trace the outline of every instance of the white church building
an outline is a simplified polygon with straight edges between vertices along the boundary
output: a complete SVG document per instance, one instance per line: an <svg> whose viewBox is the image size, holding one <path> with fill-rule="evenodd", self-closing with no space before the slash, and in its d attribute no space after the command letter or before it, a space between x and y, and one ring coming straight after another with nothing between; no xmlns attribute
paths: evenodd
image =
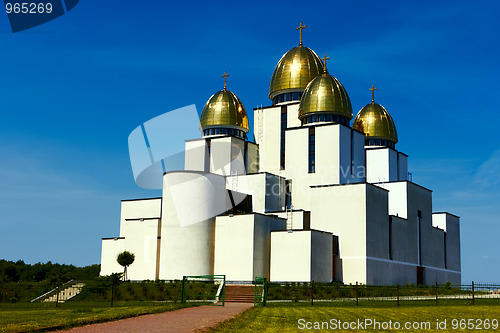
<svg viewBox="0 0 500 333"><path fill-rule="evenodd" d="M215 93L206 103L200 118L201 138L186 138L184 170L164 172L162 197L121 201L120 237L102 238L101 276L123 271L116 261L117 254L126 250L135 254L135 262L127 269L130 280L164 280L181 279L187 275L225 275L227 281L248 282L262 276L270 281L308 282L312 281L372 284L379 285L406 284L461 283L459 216L444 212L432 212L432 191L408 180L407 155L395 149L398 139L395 123L386 109L375 101L375 89L372 85L372 100L354 117L348 93L339 81L328 72L325 58L321 60L314 51L302 45L302 24L300 25L300 44L283 55L272 74L268 95L273 105L254 109L254 143L246 138L250 129L246 110L239 98L226 88Z"/></svg>

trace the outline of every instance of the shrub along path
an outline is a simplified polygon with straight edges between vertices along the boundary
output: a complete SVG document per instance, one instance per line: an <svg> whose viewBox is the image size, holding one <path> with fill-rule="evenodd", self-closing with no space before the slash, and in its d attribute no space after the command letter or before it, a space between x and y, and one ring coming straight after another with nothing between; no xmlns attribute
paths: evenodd
<svg viewBox="0 0 500 333"><path fill-rule="evenodd" d="M118 332L193 332L202 331L213 327L222 322L233 318L240 313L252 307L252 303L226 303L224 307L220 306L204 306L188 308L157 314L147 315L110 322L95 324L74 328L64 332L76 333L99 332L105 332L107 333Z"/></svg>

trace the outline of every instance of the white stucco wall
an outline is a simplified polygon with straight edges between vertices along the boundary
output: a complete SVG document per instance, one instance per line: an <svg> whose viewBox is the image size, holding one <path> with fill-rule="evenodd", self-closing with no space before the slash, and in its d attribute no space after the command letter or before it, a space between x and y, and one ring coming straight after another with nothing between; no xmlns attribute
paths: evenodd
<svg viewBox="0 0 500 333"><path fill-rule="evenodd" d="M310 213L309 211L299 210L294 210L290 212L283 211L285 212L273 212L272 214L284 219L286 219L290 218L291 220L291 225L293 230L306 230L310 229Z"/></svg>
<svg viewBox="0 0 500 333"><path fill-rule="evenodd" d="M311 233L307 231L294 232L290 233L285 231L283 232L271 232L271 263L270 277L271 281L307 282L311 280Z"/></svg>
<svg viewBox="0 0 500 333"><path fill-rule="evenodd" d="M271 231L278 230L285 230L285 220L276 217L257 214L242 214L244 215L224 216L220 216L216 218L215 232L215 249L214 274L226 274L226 281L252 281L257 277L270 278Z"/></svg>
<svg viewBox="0 0 500 333"><path fill-rule="evenodd" d="M127 225L125 224L126 220L154 219L157 219L161 217L161 212L162 198L151 198L147 199L127 200L122 200L121 205L120 228L120 237L127 237Z"/></svg>
<svg viewBox="0 0 500 333"><path fill-rule="evenodd" d="M442 229L446 232L446 268L450 270L456 271L460 271L461 267L460 263L461 261L460 238L460 221L459 217L445 212L441 212L437 213L433 213L432 218L432 224Z"/></svg>
<svg viewBox="0 0 500 333"><path fill-rule="evenodd" d="M116 237L118 238L107 238L102 240L101 261L101 265L100 276L106 276L115 273L123 273L123 267L118 264L116 260L119 253L123 252L125 249L125 239Z"/></svg>
<svg viewBox="0 0 500 333"><path fill-rule="evenodd" d="M225 136L211 138L210 146L210 172L226 176L237 174L239 175L246 174L245 161L245 149L244 141L238 138Z"/></svg>
<svg viewBox="0 0 500 333"><path fill-rule="evenodd" d="M259 147L258 145L254 143L248 142L247 144L247 148L246 155L247 153L246 172L248 174L255 173L259 172Z"/></svg>
<svg viewBox="0 0 500 333"><path fill-rule="evenodd" d="M398 181L404 181L408 179L408 157L405 153L398 152Z"/></svg>
<svg viewBox="0 0 500 333"><path fill-rule="evenodd" d="M366 253L366 229L367 207L366 200L367 186L374 186L369 184L361 183L360 184L338 185L319 187L313 187L311 190L311 229L326 231L339 236L340 248L340 256L364 256Z"/></svg>
<svg viewBox="0 0 500 333"><path fill-rule="evenodd" d="M162 198L151 198L149 199L125 200L121 201L120 238L107 238L102 240L101 265L101 275L107 275L117 272L123 272L123 267L116 262L117 255L125 250L134 254L136 258L134 263L127 269L128 279L133 280L156 279L156 268L158 225L160 223Z"/></svg>
<svg viewBox="0 0 500 333"><path fill-rule="evenodd" d="M407 210L408 212L407 203L408 199L406 182L393 182L389 183L378 184L376 185L380 187L389 190L389 214L407 219L408 215Z"/></svg>
<svg viewBox="0 0 500 333"><path fill-rule="evenodd" d="M274 107L268 107L261 110L256 109L254 112L254 136L257 144L259 144L260 167L260 171L267 171L275 174L279 174L280 168L280 149L281 127L281 106L276 106ZM262 112L262 123L259 122L259 112Z"/></svg>
<svg viewBox="0 0 500 333"><path fill-rule="evenodd" d="M225 178L219 175L190 172L172 172L164 175L163 204L163 217L161 233L160 279L181 279L185 275L198 275L213 274L215 221L216 211L220 210L224 211L226 200ZM181 226L180 214L186 214L195 219L206 217L203 221L185 226ZM188 184L185 188L182 184Z"/></svg>
<svg viewBox="0 0 500 333"><path fill-rule="evenodd" d="M237 180L233 178L236 176L226 178L227 188L235 187L238 192L252 195L252 201L253 211L259 213L265 213L271 211L283 210L285 203L285 179L269 173L260 173L254 174L237 176Z"/></svg>
<svg viewBox="0 0 500 333"><path fill-rule="evenodd" d="M186 140L185 145L185 170L200 171L208 171L208 151L206 141L203 137L199 139Z"/></svg>
<svg viewBox="0 0 500 333"><path fill-rule="evenodd" d="M151 219L141 221L139 220L125 221L124 226L126 230L125 235L125 244L124 248L135 255L135 260L133 264L128 267L127 272L128 279L133 280L156 280L157 258L157 248L159 232L158 227L159 219Z"/></svg>
<svg viewBox="0 0 500 333"><path fill-rule="evenodd" d="M366 255L370 257L389 259L389 226L388 203L388 191L376 186L366 186Z"/></svg>
<svg viewBox="0 0 500 333"><path fill-rule="evenodd" d="M374 183L399 181L407 179L407 155L390 148L366 146L366 162L367 182Z"/></svg>
<svg viewBox="0 0 500 333"><path fill-rule="evenodd" d="M331 233L314 230L310 230L311 236L311 280L319 282L330 282L334 279L333 272L333 237Z"/></svg>

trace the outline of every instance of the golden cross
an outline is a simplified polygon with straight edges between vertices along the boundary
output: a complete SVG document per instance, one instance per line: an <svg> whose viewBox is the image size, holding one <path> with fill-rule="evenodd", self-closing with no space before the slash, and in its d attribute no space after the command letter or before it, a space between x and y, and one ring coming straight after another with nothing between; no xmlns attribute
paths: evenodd
<svg viewBox="0 0 500 333"><path fill-rule="evenodd" d="M302 22L300 22L300 26L296 28L296 30L300 30L300 41L299 46L302 46L303 45L302 40L302 30L306 28L308 26L302 25Z"/></svg>
<svg viewBox="0 0 500 333"><path fill-rule="evenodd" d="M327 71L326 62L326 61L330 59L330 57L327 57L325 53L324 58L319 59L323 61L324 61L324 68L325 72Z"/></svg>
<svg viewBox="0 0 500 333"><path fill-rule="evenodd" d="M224 78L224 90L226 90L227 78L227 77L231 75L227 74L227 72L225 72L225 74L221 76Z"/></svg>
<svg viewBox="0 0 500 333"><path fill-rule="evenodd" d="M374 96L375 90L376 90L378 89L374 87L374 86L373 84L371 89L368 90L372 91L372 103L374 103Z"/></svg>

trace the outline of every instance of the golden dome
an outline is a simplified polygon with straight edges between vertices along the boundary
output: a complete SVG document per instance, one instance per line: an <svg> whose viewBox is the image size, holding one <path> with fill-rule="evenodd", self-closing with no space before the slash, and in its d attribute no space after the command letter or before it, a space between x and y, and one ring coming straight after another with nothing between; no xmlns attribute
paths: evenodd
<svg viewBox="0 0 500 333"><path fill-rule="evenodd" d="M373 102L368 104L361 109L354 120L353 124L353 128L364 133L366 138L383 139L396 143L398 142L398 138L395 124L392 118L386 109L381 105Z"/></svg>
<svg viewBox="0 0 500 333"><path fill-rule="evenodd" d="M351 103L348 95L342 84L334 77L326 71L323 74L319 75L312 81L307 86L301 99L299 110L299 119L302 119L308 115L314 113L323 113L339 115L352 120L353 115Z"/></svg>
<svg viewBox="0 0 500 333"><path fill-rule="evenodd" d="M273 73L270 84L269 93L269 98L272 100L277 95L281 93L303 91L309 82L317 76L322 73L324 69L321 61L317 54L312 50L306 47L300 45L293 48L283 55L276 67Z"/></svg>
<svg viewBox="0 0 500 333"><path fill-rule="evenodd" d="M228 90L224 89L212 95L205 105L200 118L200 124L202 129L218 127L238 128L247 133L249 132L249 123L246 111L241 101L235 94Z"/></svg>

